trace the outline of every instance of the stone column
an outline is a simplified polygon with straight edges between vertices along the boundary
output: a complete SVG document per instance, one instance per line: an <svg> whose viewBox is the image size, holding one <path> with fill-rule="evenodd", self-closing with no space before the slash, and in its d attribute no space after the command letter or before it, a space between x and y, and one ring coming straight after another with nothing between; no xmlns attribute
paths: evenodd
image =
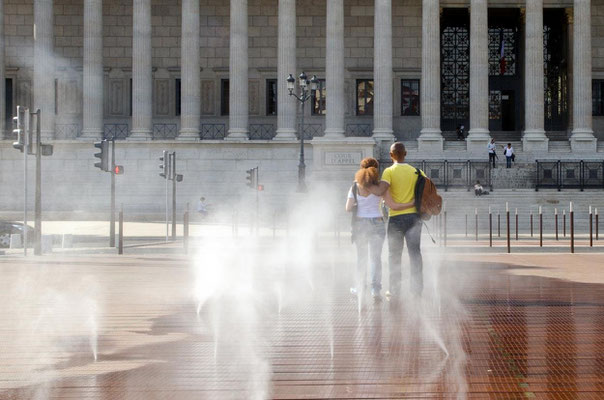
<svg viewBox="0 0 604 400"><path fill-rule="evenodd" d="M489 121L488 117L489 91L488 36L488 5L486 1L482 0L472 0L470 14L470 128L467 140L468 151L473 152L480 152L485 153L487 144L490 140L488 125Z"/></svg>
<svg viewBox="0 0 604 400"><path fill-rule="evenodd" d="M278 7L278 106L278 114L277 118L278 124L275 140L296 140L296 122L297 100L292 96L290 96L287 87L287 78L290 73L297 78L296 63L296 4L295 0L279 0Z"/></svg>
<svg viewBox="0 0 604 400"><path fill-rule="evenodd" d="M103 37L102 0L85 0L84 5L84 44L83 48L84 52L83 59L83 126L81 138L94 140L102 138L103 133Z"/></svg>
<svg viewBox="0 0 604 400"><path fill-rule="evenodd" d="M374 120L373 138L384 140L389 140L394 138L393 131L393 94L392 81L393 77L392 62L392 0L375 0L374 25Z"/></svg>
<svg viewBox="0 0 604 400"><path fill-rule="evenodd" d="M593 134L592 123L592 63L591 28L591 0L574 0L574 15L575 21L573 29L573 122L572 135L570 139L573 152L596 151L597 143Z"/></svg>
<svg viewBox="0 0 604 400"><path fill-rule="evenodd" d="M5 59L4 55L5 49L4 22L4 0L0 0L0 124L0 141L6 137L5 131L6 129L5 102Z"/></svg>
<svg viewBox="0 0 604 400"><path fill-rule="evenodd" d="M133 84L132 91L132 130L129 139L134 140L146 140L152 138L152 64L151 23L151 9L150 0L133 0L133 55L132 80Z"/></svg>
<svg viewBox="0 0 604 400"><path fill-rule="evenodd" d="M422 68L420 101L421 99L421 111L422 127L420 135L418 139L418 147L420 151L443 151L443 139L440 127L440 44L440 15L439 0L422 0Z"/></svg>
<svg viewBox="0 0 604 400"><path fill-rule="evenodd" d="M345 126L344 122L345 108L344 79L345 75L344 58L344 4L343 0L327 0L326 45L326 126L324 139L333 139L344 138L345 134Z"/></svg>
<svg viewBox="0 0 604 400"><path fill-rule="evenodd" d="M543 152L548 150L548 140L545 134L544 127L544 79L543 56L543 0L526 0L525 31L525 128L523 138L523 150L527 152Z"/></svg>
<svg viewBox="0 0 604 400"><path fill-rule="evenodd" d="M182 19L181 42L181 126L178 140L195 140L199 139L200 118L200 109L201 107L200 98L200 9L199 0L182 0Z"/></svg>
<svg viewBox="0 0 604 400"><path fill-rule="evenodd" d="M230 0L230 58L229 99L229 129L227 139L248 139L249 130L248 125L249 102L248 97L248 0Z"/></svg>
<svg viewBox="0 0 604 400"><path fill-rule="evenodd" d="M34 33L34 71L33 75L34 97L34 101L33 112L36 108L41 110L41 133L42 139L47 140L54 139L55 133L55 71L54 54L53 50L54 34L53 29L54 23L53 0L34 0L34 22L35 26Z"/></svg>

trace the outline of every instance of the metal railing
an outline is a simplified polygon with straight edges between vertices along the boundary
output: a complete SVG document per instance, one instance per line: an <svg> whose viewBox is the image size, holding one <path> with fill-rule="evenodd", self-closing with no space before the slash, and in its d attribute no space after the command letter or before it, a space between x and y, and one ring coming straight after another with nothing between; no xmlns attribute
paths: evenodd
<svg viewBox="0 0 604 400"><path fill-rule="evenodd" d="M55 134L56 139L75 139L80 135L81 131L80 124L78 123L67 123L63 124L55 124Z"/></svg>
<svg viewBox="0 0 604 400"><path fill-rule="evenodd" d="M249 140L271 140L275 137L276 133L276 127L272 124L249 124Z"/></svg>
<svg viewBox="0 0 604 400"><path fill-rule="evenodd" d="M220 140L224 139L226 130L225 124L221 123L205 123L200 125L200 140Z"/></svg>
<svg viewBox="0 0 604 400"><path fill-rule="evenodd" d="M104 124L104 134L103 139L110 139L121 140L126 139L129 135L129 124L115 123L113 124Z"/></svg>
<svg viewBox="0 0 604 400"><path fill-rule="evenodd" d="M153 140L170 140L175 139L178 135L178 131L177 124L173 123L157 123L153 125Z"/></svg>
<svg viewBox="0 0 604 400"><path fill-rule="evenodd" d="M535 190L537 191L541 188L555 188L559 191L564 188L577 188L582 191L586 188L604 188L604 161L586 161L582 160L576 161L564 161L560 160L542 161L536 160L536 183Z"/></svg>
<svg viewBox="0 0 604 400"><path fill-rule="evenodd" d="M345 136L350 137L368 137L372 136L372 124L362 124L347 124L345 131Z"/></svg>
<svg viewBox="0 0 604 400"><path fill-rule="evenodd" d="M472 189L476 181L480 181L483 186L487 186L493 191L491 172L491 164L487 161L469 160L463 161L433 160L426 160L416 161L410 160L406 163L421 169L433 182L438 188L442 188L446 191L450 188L464 188L468 191ZM385 163L381 163L384 169L392 164Z"/></svg>

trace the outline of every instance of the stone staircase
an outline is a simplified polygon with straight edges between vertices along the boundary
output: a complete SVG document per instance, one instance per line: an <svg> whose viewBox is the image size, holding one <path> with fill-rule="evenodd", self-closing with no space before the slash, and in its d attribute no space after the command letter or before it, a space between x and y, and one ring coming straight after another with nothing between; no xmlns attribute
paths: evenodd
<svg viewBox="0 0 604 400"><path fill-rule="evenodd" d="M571 147L570 143L567 139L566 141L550 141L549 144L549 152L552 153L565 153L567 154L571 152Z"/></svg>
<svg viewBox="0 0 604 400"><path fill-rule="evenodd" d="M467 145L466 141L456 140L454 141L445 141L443 145L443 147L445 154L449 153L450 152L465 152L467 149Z"/></svg>

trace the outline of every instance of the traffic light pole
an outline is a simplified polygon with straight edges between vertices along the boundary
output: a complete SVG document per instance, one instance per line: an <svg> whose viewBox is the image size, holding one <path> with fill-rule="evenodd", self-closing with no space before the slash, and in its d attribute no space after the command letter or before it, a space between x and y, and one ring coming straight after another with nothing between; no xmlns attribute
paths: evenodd
<svg viewBox="0 0 604 400"><path fill-rule="evenodd" d="M36 182L35 191L35 236L34 255L42 255L41 236L41 159L42 155L41 144L41 113L39 108L36 112L31 114L36 116L36 174L35 178Z"/></svg>
<svg viewBox="0 0 604 400"><path fill-rule="evenodd" d="M111 248L115 247L115 217L116 213L115 206L115 140L113 137L111 140L112 145L111 162L111 187L110 222L110 230L109 237L110 235L109 245Z"/></svg>
<svg viewBox="0 0 604 400"><path fill-rule="evenodd" d="M173 191L172 196L172 240L176 240L176 182L177 184L176 175L176 153L172 151L172 160L171 171Z"/></svg>
<svg viewBox="0 0 604 400"><path fill-rule="evenodd" d="M167 161L166 165L168 166L167 171L164 171L166 175L165 180L165 210L166 232L166 237L165 239L167 243L169 240L169 180L170 172L169 170L171 162L170 157L171 159L171 154L165 151L165 157L167 157Z"/></svg>
<svg viewBox="0 0 604 400"><path fill-rule="evenodd" d="M27 203L28 199L28 155L30 146L29 139L29 132L30 126L29 122L30 120L29 109L25 108L24 117L23 139L24 173L24 207L23 236L23 240L24 256L27 256L28 232L28 207ZM19 113L19 108L17 112Z"/></svg>

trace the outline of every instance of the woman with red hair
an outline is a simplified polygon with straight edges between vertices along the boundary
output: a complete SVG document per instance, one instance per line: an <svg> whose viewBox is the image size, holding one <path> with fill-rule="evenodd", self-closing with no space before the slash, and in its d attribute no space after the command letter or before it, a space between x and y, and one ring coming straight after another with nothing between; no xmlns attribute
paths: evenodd
<svg viewBox="0 0 604 400"><path fill-rule="evenodd" d="M372 297L378 302L381 298L381 283L382 269L381 256L385 235L385 220L382 201L389 207L395 210L401 210L412 207L414 203L394 203L387 190L383 198L370 193L369 187L379 184L380 177L379 172L379 162L374 158L367 157L361 161L360 168L355 175L355 181L349 191L345 211L353 213L352 222L352 239L357 249L357 266L355 276L355 286L351 288L351 294L356 295L365 287L367 263L370 268Z"/></svg>

